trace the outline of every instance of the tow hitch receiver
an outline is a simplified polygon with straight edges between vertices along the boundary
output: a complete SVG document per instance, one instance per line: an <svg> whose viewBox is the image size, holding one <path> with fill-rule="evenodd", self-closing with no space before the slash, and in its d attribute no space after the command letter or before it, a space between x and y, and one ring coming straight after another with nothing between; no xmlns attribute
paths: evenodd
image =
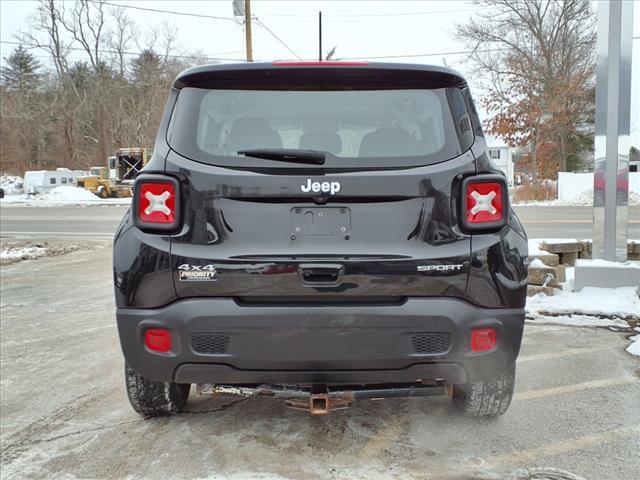
<svg viewBox="0 0 640 480"><path fill-rule="evenodd" d="M317 385L312 388L308 398L308 402L303 398L290 398L286 400L287 406L294 409L307 410L313 415L326 415L332 410L344 409L350 407L353 402L353 395L349 392L340 392L330 393L326 386L322 385Z"/></svg>
<svg viewBox="0 0 640 480"><path fill-rule="evenodd" d="M329 413L330 407L330 398L328 393L322 393L318 394L311 394L310 397L309 410L312 415L324 415Z"/></svg>
<svg viewBox="0 0 640 480"><path fill-rule="evenodd" d="M313 415L326 415L332 411L344 409L351 407L355 400L411 397L445 395L449 394L450 390L443 382L437 381L427 385L420 383L405 385L339 386L340 390L330 391L326 385L314 385L310 387L258 385L246 386L239 386L208 384L197 384L198 393L207 395L214 394L230 394L248 397L255 396L268 396L283 399L289 408L308 411Z"/></svg>

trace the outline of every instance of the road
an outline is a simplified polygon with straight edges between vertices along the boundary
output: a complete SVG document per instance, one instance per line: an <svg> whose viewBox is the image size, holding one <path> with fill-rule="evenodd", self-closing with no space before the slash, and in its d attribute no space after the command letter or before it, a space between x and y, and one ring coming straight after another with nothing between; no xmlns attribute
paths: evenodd
<svg viewBox="0 0 640 480"><path fill-rule="evenodd" d="M590 480L623 480L637 478L640 462L637 449L640 442L640 361L623 350L629 344L623 333L599 329L527 324L518 367L515 400L506 415L494 421L466 419L455 412L448 397L364 401L320 419L288 408L272 398L203 397L192 391L186 412L176 417L142 420L128 406L123 379L123 363L115 325L109 240L85 241L87 250L4 266L0 278L0 466L3 480L65 478L158 478L259 479L431 479L520 480L537 478L576 479L572 476L523 476L523 469L554 467Z"/></svg>
<svg viewBox="0 0 640 480"><path fill-rule="evenodd" d="M1 206L0 211L0 234L4 236L27 237L36 236L90 238L111 238L128 207L119 206L77 207L72 206L48 207ZM592 238L592 209L588 207L562 207L516 206L515 209L524 225L530 238L570 238L587 239ZM629 238L640 239L640 207L630 207L629 212Z"/></svg>

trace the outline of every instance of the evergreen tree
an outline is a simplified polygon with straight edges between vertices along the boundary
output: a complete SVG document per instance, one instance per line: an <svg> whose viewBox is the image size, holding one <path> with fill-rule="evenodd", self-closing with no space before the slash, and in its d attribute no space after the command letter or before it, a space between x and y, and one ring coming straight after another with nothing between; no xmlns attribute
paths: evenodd
<svg viewBox="0 0 640 480"><path fill-rule="evenodd" d="M11 54L8 58L5 58L7 66L1 69L2 84L9 90L17 90L25 92L33 91L41 84L42 76L39 72L41 65L32 54L20 45Z"/></svg>
<svg viewBox="0 0 640 480"><path fill-rule="evenodd" d="M142 87L154 84L158 82L162 69L161 59L160 56L151 50L147 49L142 51L138 57L132 60L131 65L131 74L132 80L135 86Z"/></svg>

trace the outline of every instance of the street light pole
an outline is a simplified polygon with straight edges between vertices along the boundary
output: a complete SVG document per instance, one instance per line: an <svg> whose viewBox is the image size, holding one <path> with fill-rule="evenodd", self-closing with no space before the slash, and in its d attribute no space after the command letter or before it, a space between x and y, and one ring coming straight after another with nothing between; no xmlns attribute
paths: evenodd
<svg viewBox="0 0 640 480"><path fill-rule="evenodd" d="M319 61L323 61L322 44L322 13L320 10L318 19L319 21L318 27L319 39L319 50L318 57Z"/></svg>
<svg viewBox="0 0 640 480"><path fill-rule="evenodd" d="M251 17L250 0L245 0L245 31L246 53L246 58L247 62L253 62L252 40Z"/></svg>

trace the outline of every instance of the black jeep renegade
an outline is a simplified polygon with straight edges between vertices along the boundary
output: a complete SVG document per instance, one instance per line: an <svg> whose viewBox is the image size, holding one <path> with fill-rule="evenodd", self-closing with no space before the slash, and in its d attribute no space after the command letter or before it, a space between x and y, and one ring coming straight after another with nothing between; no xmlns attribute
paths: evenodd
<svg viewBox="0 0 640 480"><path fill-rule="evenodd" d="M146 416L173 414L184 408L192 384L209 393L267 394L283 398L292 406L322 413L368 398L449 394L457 408L472 416L495 416L506 412L513 394L515 367L523 330L527 271L527 241L522 226L510 206L506 181L487 156L482 129L465 79L453 70L434 66L331 61L258 63L206 66L185 70L173 84L150 162L136 180L132 207L115 234L114 271L118 329L126 363L125 377L132 408Z"/></svg>

